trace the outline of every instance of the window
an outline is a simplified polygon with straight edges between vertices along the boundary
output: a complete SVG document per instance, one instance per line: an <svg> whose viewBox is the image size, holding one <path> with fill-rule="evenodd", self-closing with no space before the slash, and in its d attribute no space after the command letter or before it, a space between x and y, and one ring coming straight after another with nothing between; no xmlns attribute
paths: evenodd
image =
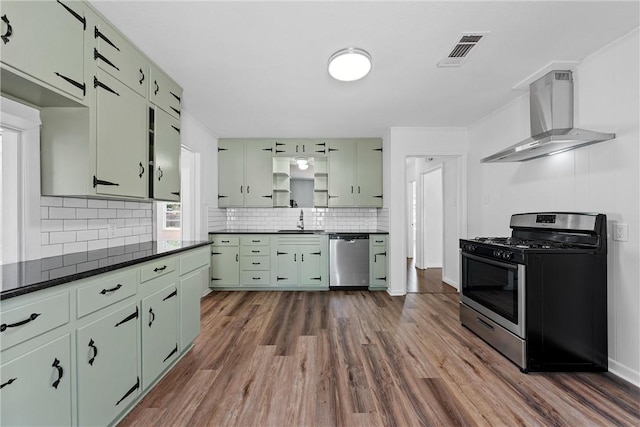
<svg viewBox="0 0 640 427"><path fill-rule="evenodd" d="M181 203L164 203L163 230L181 230Z"/></svg>
<svg viewBox="0 0 640 427"><path fill-rule="evenodd" d="M5 98L0 98L1 119L0 123L2 127L0 139L1 150L0 173L0 190L1 194L0 213L0 263L9 263L39 258L41 253L40 216L40 153L39 149L40 139L40 120L38 110Z"/></svg>

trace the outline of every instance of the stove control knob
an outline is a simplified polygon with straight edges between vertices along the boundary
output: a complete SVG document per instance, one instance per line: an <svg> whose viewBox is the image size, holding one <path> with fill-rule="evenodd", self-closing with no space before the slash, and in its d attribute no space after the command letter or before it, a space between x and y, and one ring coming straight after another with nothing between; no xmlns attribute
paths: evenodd
<svg viewBox="0 0 640 427"><path fill-rule="evenodd" d="M476 250L476 246L471 244L464 244L463 249L469 252L474 252Z"/></svg>
<svg viewBox="0 0 640 427"><path fill-rule="evenodd" d="M502 257L502 251L500 250L494 250L493 252L493 256L496 257Z"/></svg>
<svg viewBox="0 0 640 427"><path fill-rule="evenodd" d="M508 260L512 258L513 253L511 252L505 251L502 255L503 258Z"/></svg>

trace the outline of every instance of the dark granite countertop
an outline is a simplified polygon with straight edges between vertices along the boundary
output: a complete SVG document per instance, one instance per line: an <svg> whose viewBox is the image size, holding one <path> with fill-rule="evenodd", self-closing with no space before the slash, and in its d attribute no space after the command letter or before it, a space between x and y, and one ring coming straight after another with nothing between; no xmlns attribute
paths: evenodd
<svg viewBox="0 0 640 427"><path fill-rule="evenodd" d="M0 265L1 279L0 300L6 299L107 272L207 245L209 241L154 241L76 253L8 264Z"/></svg>
<svg viewBox="0 0 640 427"><path fill-rule="evenodd" d="M295 234L299 235L310 234L388 234L388 231L378 230L357 231L343 230L312 230L307 230L303 233L296 230L279 231L281 230L266 230L244 229L222 229L224 230L213 231L209 231L209 235L216 234L275 234L279 235L284 234Z"/></svg>

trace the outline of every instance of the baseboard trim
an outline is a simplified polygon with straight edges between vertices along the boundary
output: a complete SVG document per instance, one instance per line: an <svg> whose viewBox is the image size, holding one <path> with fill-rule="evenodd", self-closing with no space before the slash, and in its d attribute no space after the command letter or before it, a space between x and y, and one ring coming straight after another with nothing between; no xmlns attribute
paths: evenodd
<svg viewBox="0 0 640 427"><path fill-rule="evenodd" d="M394 297L399 296L405 296L406 294L406 290L404 291L392 291L388 289L387 288L387 292L390 296Z"/></svg>
<svg viewBox="0 0 640 427"><path fill-rule="evenodd" d="M640 373L616 361L609 358L608 363L608 370L613 374L629 382L638 387L640 387Z"/></svg>
<svg viewBox="0 0 640 427"><path fill-rule="evenodd" d="M457 282L452 279L445 277L443 277L442 280L445 283L459 290L459 286L458 282Z"/></svg>

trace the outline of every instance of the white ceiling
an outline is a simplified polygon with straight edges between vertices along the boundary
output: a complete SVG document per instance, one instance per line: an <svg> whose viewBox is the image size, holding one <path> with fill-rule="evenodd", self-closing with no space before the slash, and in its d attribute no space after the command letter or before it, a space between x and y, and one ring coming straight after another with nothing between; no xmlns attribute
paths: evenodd
<svg viewBox="0 0 640 427"><path fill-rule="evenodd" d="M468 126L527 91L513 87L553 61L580 61L639 26L639 1L532 1L489 2L481 1L348 1L257 1L143 1L91 0L93 5L184 88L183 107L219 137L381 137L389 127L415 126L438 127ZM373 56L373 70L364 80L348 83L333 81L327 73L327 60L334 51L353 45L367 50ZM448 54L463 32L490 31L488 37L475 48L462 68L437 68L436 63Z"/></svg>

